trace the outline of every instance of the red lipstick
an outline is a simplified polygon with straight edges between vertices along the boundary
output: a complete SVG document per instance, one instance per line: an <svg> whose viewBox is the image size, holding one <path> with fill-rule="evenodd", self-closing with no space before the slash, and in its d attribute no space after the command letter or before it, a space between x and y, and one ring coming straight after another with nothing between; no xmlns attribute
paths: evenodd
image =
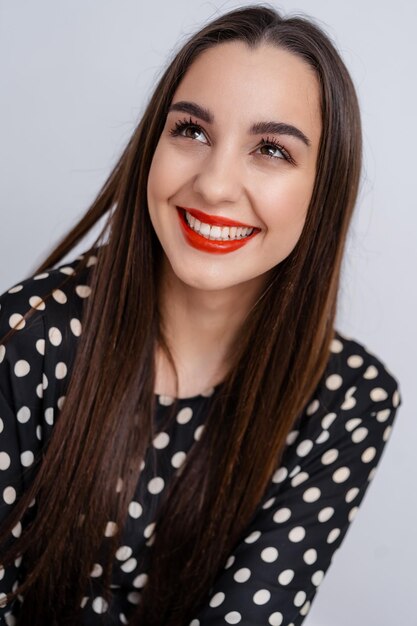
<svg viewBox="0 0 417 626"><path fill-rule="evenodd" d="M202 251L218 254L231 252L243 247L246 243L260 232L260 229L256 229L248 236L242 239L228 240L221 241L208 239L195 231L188 225L185 215L185 210L177 206L177 211L182 230L186 240L191 246ZM189 212L201 221L220 226L227 226L230 224L234 226L242 224L238 222L231 222L227 220L227 224L222 224L217 221L217 217L211 221L206 218L204 213L194 210ZM199 219L198 214L205 217L203 219ZM250 226L242 225L251 228Z"/></svg>

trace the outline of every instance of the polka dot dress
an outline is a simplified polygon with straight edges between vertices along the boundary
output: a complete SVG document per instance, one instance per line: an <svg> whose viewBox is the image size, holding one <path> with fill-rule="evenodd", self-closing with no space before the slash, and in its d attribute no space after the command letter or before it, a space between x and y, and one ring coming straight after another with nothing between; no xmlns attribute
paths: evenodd
<svg viewBox="0 0 417 626"><path fill-rule="evenodd" d="M241 542L230 556L211 590L206 604L197 611L188 626L218 626L230 624L284 626L299 626L304 620L335 553L340 546L371 482L390 435L396 411L401 401L397 382L382 363L362 345L337 333L333 342L326 372L288 437L284 456ZM83 301L89 296L88 273L98 259L91 254L86 268L70 283L60 286L65 274L72 274L78 260L26 279L0 296L0 338L16 323L19 330L6 345L0 345L0 521L4 518L30 480L35 458L49 438L62 406L78 339L82 335L81 314ZM161 495L173 474L179 470L193 444L202 435L207 408L220 385L191 398L180 399L176 418L168 427L160 428L174 399L167 396L157 396L156 435L148 452L115 559L112 587L113 597L109 605L100 594L98 585L103 570L98 558L91 571L91 583L82 602L84 625L127 624L147 580L147 558L153 542L154 517ZM21 600L5 605L4 597L15 585L23 566L18 558L13 565L5 569L0 566L0 624L15 624ZM37 307L36 313L27 322L22 318L29 306ZM109 520L104 534L110 537L115 531L115 523ZM23 531L20 523L12 531L16 538ZM45 302L41 298L52 289L54 295Z"/></svg>

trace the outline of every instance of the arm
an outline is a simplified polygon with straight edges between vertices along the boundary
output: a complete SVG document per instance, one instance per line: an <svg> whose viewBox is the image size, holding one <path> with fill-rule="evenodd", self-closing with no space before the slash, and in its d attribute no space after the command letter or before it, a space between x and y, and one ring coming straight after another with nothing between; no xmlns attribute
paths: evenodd
<svg viewBox="0 0 417 626"><path fill-rule="evenodd" d="M239 623L245 626L300 626L308 613L312 602L336 551L340 546L372 480L389 436L397 408L400 402L398 392L392 390L385 402L371 402L360 412L346 404L347 410L328 414L323 418L304 417L299 431L293 431L291 443L287 448L282 462L257 510L244 538L230 556L211 591L207 603L190 622L190 626L216 626ZM362 385L360 392L363 398L369 395Z"/></svg>

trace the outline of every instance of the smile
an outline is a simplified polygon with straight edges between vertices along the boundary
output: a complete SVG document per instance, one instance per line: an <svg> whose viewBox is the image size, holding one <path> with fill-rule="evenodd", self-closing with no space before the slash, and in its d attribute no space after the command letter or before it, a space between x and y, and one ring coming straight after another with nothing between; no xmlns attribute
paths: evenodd
<svg viewBox="0 0 417 626"><path fill-rule="evenodd" d="M245 245L250 240L260 232L258 228L241 225L237 221L234 226L219 225L219 221L230 221L223 218L208 216L193 209L192 212L200 216L204 216L205 221L201 221L197 217L181 207L177 207L179 219L186 241L193 247L206 252L217 253L226 253L231 252ZM207 220L218 222L214 224Z"/></svg>

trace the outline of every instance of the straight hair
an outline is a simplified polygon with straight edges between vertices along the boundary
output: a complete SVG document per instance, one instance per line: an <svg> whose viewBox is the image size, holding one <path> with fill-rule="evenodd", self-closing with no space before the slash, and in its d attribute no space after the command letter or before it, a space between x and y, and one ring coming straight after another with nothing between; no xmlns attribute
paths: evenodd
<svg viewBox="0 0 417 626"><path fill-rule="evenodd" d="M88 284L92 290L83 307L82 328L64 402L32 481L0 529L3 566L23 554L26 577L8 597L24 596L17 624L73 626L81 623L81 603L97 553L103 554L103 596L109 601L112 564L147 449L154 435L152 422L155 409L155 348L160 346L176 371L164 332L158 297L163 251L150 222L147 204L147 183L150 166L175 91L191 64L206 50L230 41L244 42L251 50L268 43L298 56L314 70L319 85L322 126L315 181L303 231L292 253L275 267L262 294L243 320L227 355L228 372L210 404L202 435L192 446L181 469L166 488L157 516L146 584L128 623L151 626L184 626L201 605L231 552L241 539L281 459L290 431L310 400L327 366L334 325L341 265L348 228L358 192L361 166L361 128L358 102L349 73L329 37L309 17L284 17L268 5L255 5L233 10L212 20L184 43L163 73L137 127L117 163L85 215L56 246L36 271L42 272L57 265L104 215L108 215L101 233L64 282L72 282L88 266ZM36 501L36 511L19 537L10 544L10 532ZM117 532L102 544L107 520L115 521ZM177 402L173 403L169 418L174 419ZM24 319L40 312L31 307ZM2 338L5 345L16 329Z"/></svg>

